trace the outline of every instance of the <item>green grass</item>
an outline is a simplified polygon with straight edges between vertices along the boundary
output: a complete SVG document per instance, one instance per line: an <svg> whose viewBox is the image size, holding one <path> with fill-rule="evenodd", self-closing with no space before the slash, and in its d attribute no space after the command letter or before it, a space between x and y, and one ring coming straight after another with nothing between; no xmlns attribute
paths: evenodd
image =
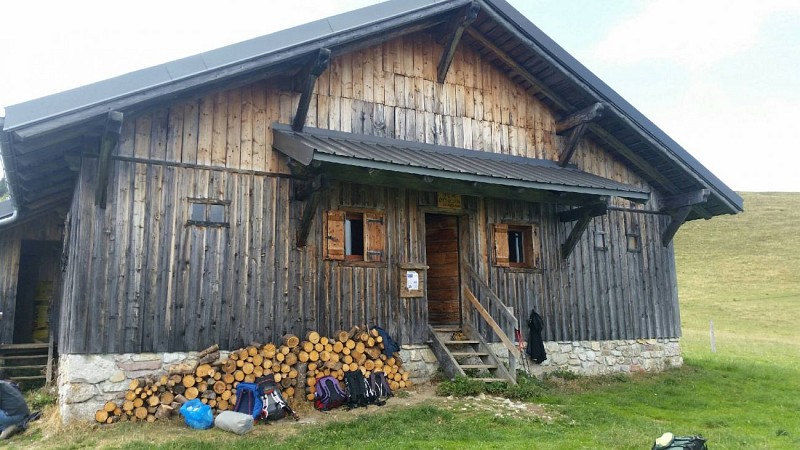
<svg viewBox="0 0 800 450"><path fill-rule="evenodd" d="M461 380L439 384L439 392L455 399L435 398L426 403L400 408L370 408L377 413L344 413L341 419L326 424L300 425L289 422L278 425L260 425L252 433L239 437L216 430L192 431L178 421L150 424L123 423L108 427L73 429L50 437L41 426L15 439L15 446L34 448L180 448L195 449L280 447L286 449L327 448L425 448L646 449L665 430L678 434L704 434L712 449L800 449L800 347L797 343L800 327L800 194L745 194L745 214L683 225L675 240L684 337L682 341L686 365L660 374L587 378L566 376L537 380L522 379L519 387L507 388ZM473 401L460 395L479 395L482 391L544 405L545 415L514 416L478 410ZM714 320L717 353L710 352L709 321Z"/></svg>
<svg viewBox="0 0 800 450"><path fill-rule="evenodd" d="M710 356L710 321L714 322L717 356L741 357L770 364L800 368L800 347L797 343L800 321L800 193L744 193L745 213L734 216L718 217L708 222L694 221L682 226L675 240L682 322L684 334L682 344L686 354L701 357Z"/></svg>

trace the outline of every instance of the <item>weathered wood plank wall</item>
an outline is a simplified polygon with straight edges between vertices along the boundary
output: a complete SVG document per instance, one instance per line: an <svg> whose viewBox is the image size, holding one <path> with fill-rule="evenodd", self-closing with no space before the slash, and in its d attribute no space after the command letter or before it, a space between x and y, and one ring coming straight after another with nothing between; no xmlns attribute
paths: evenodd
<svg viewBox="0 0 800 450"><path fill-rule="evenodd" d="M82 242L81 251L71 250L67 284L69 294L63 310L62 347L73 353L193 350L215 342L230 348L255 340L276 339L285 332L303 333L312 328L328 333L356 324L381 323L402 342L426 341L427 310L424 298L397 299L397 262L424 262L424 213L436 202L432 193L335 183L323 196L305 248L297 249L293 242L304 204L293 200L293 184L283 155L271 149L271 122L290 123L299 94L280 90L267 80L181 102L125 119L119 150L115 155L107 209L94 208L95 160L85 158L72 207L71 239ZM561 261L558 249L572 225L558 223L556 213L564 207L468 197L463 210L462 245L468 259L522 316L534 306L546 317L548 339L598 339L676 335L679 326L672 253L657 243L663 219L639 215L644 246L640 254L625 251L625 224L618 212L594 221L605 229L611 244L606 252L594 250L592 234L587 232L569 260ZM420 33L333 58L329 69L317 81L308 116L308 126L557 160L554 118L550 111L470 49L459 48L445 84L436 84L436 65L441 48L429 34ZM322 260L321 212L342 207L383 210L386 214L387 262L376 265L343 264ZM540 273L497 269L490 266L488 230L492 223L506 219L541 223L545 269ZM589 141L581 143L572 161L585 171L639 186L643 182L620 162ZM189 197L226 201L228 228L188 226Z"/></svg>

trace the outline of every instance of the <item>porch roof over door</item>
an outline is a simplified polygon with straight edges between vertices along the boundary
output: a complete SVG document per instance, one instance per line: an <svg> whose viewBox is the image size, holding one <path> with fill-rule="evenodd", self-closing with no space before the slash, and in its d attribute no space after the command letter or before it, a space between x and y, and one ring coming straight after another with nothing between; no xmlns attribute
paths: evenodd
<svg viewBox="0 0 800 450"><path fill-rule="evenodd" d="M598 197L619 197L638 202L646 202L650 195L647 190L581 171L572 166L562 167L553 161L452 147L305 127L303 132L295 132L288 126L275 123L273 127L273 147L304 166L315 166L316 170L335 178L368 184L395 185L405 187L496 197L532 199L526 192L534 191L543 194L533 198L549 202L579 203L596 202Z"/></svg>

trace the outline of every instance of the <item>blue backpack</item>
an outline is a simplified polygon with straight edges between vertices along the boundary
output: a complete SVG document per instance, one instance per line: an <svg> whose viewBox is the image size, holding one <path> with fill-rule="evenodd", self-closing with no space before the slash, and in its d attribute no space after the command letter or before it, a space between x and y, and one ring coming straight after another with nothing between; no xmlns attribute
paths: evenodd
<svg viewBox="0 0 800 450"><path fill-rule="evenodd" d="M241 382L237 385L236 392L236 400L233 411L252 415L254 419L259 419L263 413L263 389L255 383Z"/></svg>
<svg viewBox="0 0 800 450"><path fill-rule="evenodd" d="M370 329L377 330L382 339L382 342L384 346L383 352L386 356L391 357L395 355L393 354L400 351L400 347L390 336L386 331L377 325L373 325Z"/></svg>

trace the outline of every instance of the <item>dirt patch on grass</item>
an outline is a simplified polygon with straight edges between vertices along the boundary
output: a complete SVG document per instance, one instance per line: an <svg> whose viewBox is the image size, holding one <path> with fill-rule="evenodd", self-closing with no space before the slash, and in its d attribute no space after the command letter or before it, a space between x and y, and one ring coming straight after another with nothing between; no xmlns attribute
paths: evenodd
<svg viewBox="0 0 800 450"><path fill-rule="evenodd" d="M485 395L470 397L443 397L436 395L436 384L427 383L418 385L409 390L399 392L382 406L372 405L351 410L340 408L325 412L314 410L312 402L304 402L295 408L301 420L295 421L290 418L283 419L279 422L258 423L247 436L256 438L260 436L287 437L301 433L309 427L315 428L334 422L349 422L365 416L385 413L425 404L447 409L457 414L472 414L476 412L489 412L498 417L551 421L555 415L539 405ZM149 423L132 423L124 422L108 425L82 423L65 427L61 427L57 407L48 407L41 420L32 423L27 431L5 442L0 441L0 447L45 449L75 446L82 448L95 448L118 447L127 443L140 441L145 432L151 445L167 444L173 440L188 437L211 444L228 442L230 434L215 428L200 433L187 427L178 413L170 419Z"/></svg>

